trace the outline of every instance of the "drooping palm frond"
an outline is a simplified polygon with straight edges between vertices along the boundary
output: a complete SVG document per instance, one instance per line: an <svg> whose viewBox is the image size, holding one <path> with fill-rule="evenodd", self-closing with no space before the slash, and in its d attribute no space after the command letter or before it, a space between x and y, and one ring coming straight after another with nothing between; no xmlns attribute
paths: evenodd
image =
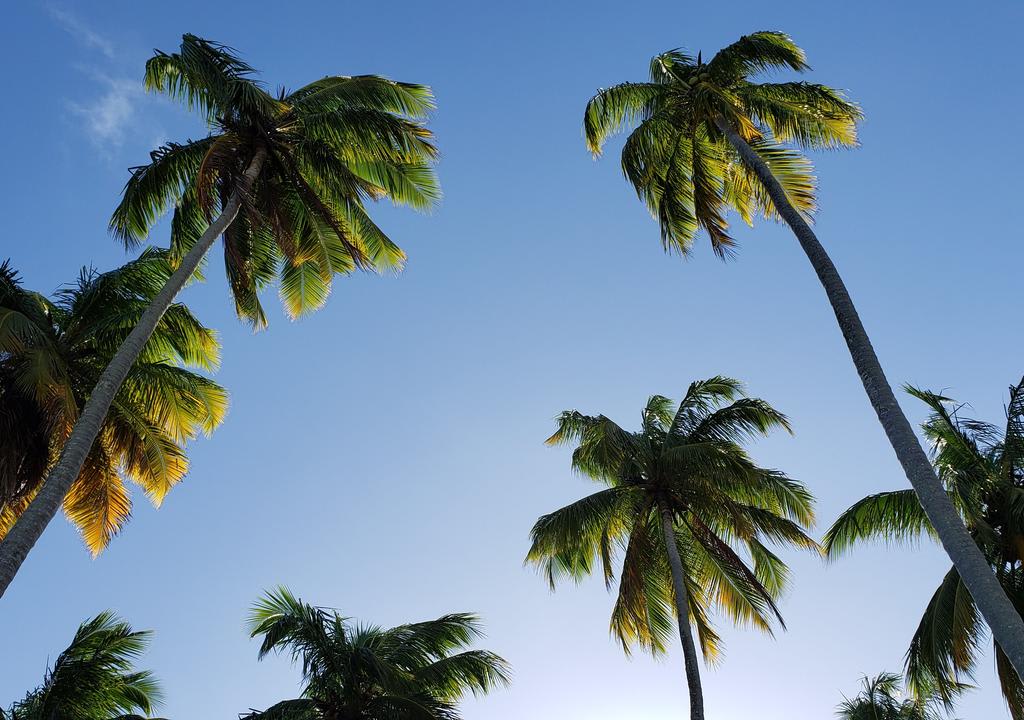
<svg viewBox="0 0 1024 720"><path fill-rule="evenodd" d="M595 561L600 561L606 584L610 585L615 576L614 561L617 551L628 531L642 493L627 487L613 487L591 495L538 519L531 532L532 545L527 557L527 562L539 563L553 590L559 578L566 577L581 580L592 572Z"/></svg>
<svg viewBox="0 0 1024 720"><path fill-rule="evenodd" d="M875 494L860 500L844 512L827 531L823 539L823 548L827 556L834 558L850 549L857 541L870 540L881 540L889 542L905 542L917 539L923 534L936 536L913 490L902 490Z"/></svg>
<svg viewBox="0 0 1024 720"><path fill-rule="evenodd" d="M623 83L612 87L601 90L588 102L584 116L584 130L588 148L594 155L599 155L607 138L624 126L634 123L638 124L650 118L654 110L665 95L665 87L654 83Z"/></svg>

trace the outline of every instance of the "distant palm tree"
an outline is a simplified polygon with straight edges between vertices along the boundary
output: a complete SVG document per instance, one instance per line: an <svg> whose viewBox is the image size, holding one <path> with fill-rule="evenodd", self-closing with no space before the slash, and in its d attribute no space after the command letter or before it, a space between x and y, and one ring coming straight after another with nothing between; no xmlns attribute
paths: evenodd
<svg viewBox="0 0 1024 720"><path fill-rule="evenodd" d="M902 677L897 674L884 672L874 677L863 677L861 692L852 699L846 699L838 706L836 714L841 720L942 720L947 717L947 708L940 698L933 696L925 698L905 697L902 691Z"/></svg>
<svg viewBox="0 0 1024 720"><path fill-rule="evenodd" d="M762 400L740 396L743 388L737 380L715 377L692 383L678 407L663 396L652 396L643 411L640 432L627 431L603 415L587 416L574 410L563 412L548 444L574 444L573 469L609 487L541 518L534 525L527 561L542 567L552 587L563 575L579 580L597 570L598 564L609 589L615 580L617 554L623 553L617 599L611 616L611 628L627 652L633 642L653 652L665 651L675 619L682 644L693 720L705 717L698 662L691 627L695 625L705 660L715 660L721 643L708 618L715 607L732 620L771 632L773 620L783 624L775 601L788 584L788 568L765 543L778 543L814 549L818 546L802 529L813 522L813 498L804 486L779 472L757 466L740 443L778 428L789 429L787 418Z"/></svg>
<svg viewBox="0 0 1024 720"><path fill-rule="evenodd" d="M1020 611L1024 611L1024 380L1011 388L1004 427L960 417L951 399L925 390L909 388L909 392L927 404L933 412L922 428L934 450L934 463L953 502L1004 589ZM961 679L972 676L983 635L983 619L956 568L951 568L934 594L912 639L907 656L907 676L910 687L918 692L936 689L947 696L956 690ZM846 510L827 531L822 545L830 558L839 556L857 542L874 539L899 542L913 541L924 535L937 536L914 493L908 489L869 495ZM1024 719L1024 685L997 641L993 647L1003 694L1015 720Z"/></svg>
<svg viewBox="0 0 1024 720"><path fill-rule="evenodd" d="M49 467L55 462L102 371L173 270L166 251L146 250L139 259L104 274L84 269L76 283L58 291L53 300L24 289L10 263L0 264L0 537L7 533L37 494ZM169 307L118 391L84 463L62 504L68 517L78 528L92 553L99 553L130 517L132 504L125 480L138 483L157 506L188 471L185 444L202 433L210 433L223 419L227 406L227 392L211 380L187 368L214 369L220 356L217 338L182 304Z"/></svg>
<svg viewBox="0 0 1024 720"><path fill-rule="evenodd" d="M47 672L42 685L28 693L25 698L12 704L6 712L0 709L0 720L130 720L141 717L137 713L150 714L161 698L158 686L150 672L135 670L134 663L147 646L149 633L137 632L108 611L82 624L78 629L70 646L60 654Z"/></svg>
<svg viewBox="0 0 1024 720"><path fill-rule="evenodd" d="M475 615L453 613L437 619L389 628L355 623L335 611L310 605L293 596L286 588L267 593L253 608L250 619L251 637L262 637L259 658L273 652L287 652L302 665L304 687L300 698L282 701L264 711L255 711L245 717L249 720L458 720L462 717L456 703L468 692L483 694L509 681L509 667L501 657L485 650L465 650L482 633Z"/></svg>
<svg viewBox="0 0 1024 720"><path fill-rule="evenodd" d="M184 144L170 143L152 152L150 164L134 169L110 224L113 232L131 246L142 242L162 213L173 207L170 244L178 265L103 372L45 485L0 545L0 592L1 596L77 478L119 388L164 312L200 265L217 238L223 234L225 266L238 313L258 327L266 322L257 292L277 278L286 309L295 317L325 303L333 275L364 269L398 268L405 254L369 219L366 202L381 198L423 209L436 202L440 194L432 164L437 153L421 120L434 105L430 88L371 76L325 77L294 91L272 95L253 76L255 71L227 47L185 34L178 54L158 52L146 64L145 87L181 100L204 115L212 134Z"/></svg>
<svg viewBox="0 0 1024 720"><path fill-rule="evenodd" d="M754 75L783 68L799 72L809 70L804 53L785 33L755 32L722 49L708 63L675 49L652 58L649 83L623 83L598 92L587 105L583 124L589 148L597 155L611 134L636 123L621 152L623 172L659 222L664 248L688 254L698 229L708 232L714 251L724 257L735 250L725 215L731 208L750 224L756 215L782 219L792 229L825 290L865 390L906 475L919 497L945 548L1018 673L1024 675L1024 624L1003 592L946 495L889 384L841 276L808 223L815 206L815 184L809 161L796 148L822 149L855 146L860 109L831 87L805 82L754 82Z"/></svg>

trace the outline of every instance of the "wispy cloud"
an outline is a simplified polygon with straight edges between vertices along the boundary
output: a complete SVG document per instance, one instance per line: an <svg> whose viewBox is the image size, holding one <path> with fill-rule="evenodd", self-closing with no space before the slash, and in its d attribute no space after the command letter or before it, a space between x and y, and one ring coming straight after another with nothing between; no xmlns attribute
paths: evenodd
<svg viewBox="0 0 1024 720"><path fill-rule="evenodd" d="M82 117L85 122L85 128L92 139L100 145L109 146L120 146L137 115L136 105L142 94L137 81L110 78L100 76L99 80L106 88L91 101L85 103L73 102L69 104L73 112Z"/></svg>
<svg viewBox="0 0 1024 720"><path fill-rule="evenodd" d="M85 74L92 82L79 84L76 94L84 92L85 96L66 100L66 105L79 128L104 155L110 156L128 140L140 140L140 133L161 133L147 113L143 90L138 80L124 77L123 65L131 59L108 37L94 30L89 22L70 10L59 5L49 4L44 6L52 21L69 35L93 57L89 60L75 64L75 69Z"/></svg>
<svg viewBox="0 0 1024 720"><path fill-rule="evenodd" d="M48 6L47 9L50 15L57 23L61 27L79 42L89 48L97 50L110 59L115 58L115 49L112 42L92 29L78 17L69 11L55 6Z"/></svg>

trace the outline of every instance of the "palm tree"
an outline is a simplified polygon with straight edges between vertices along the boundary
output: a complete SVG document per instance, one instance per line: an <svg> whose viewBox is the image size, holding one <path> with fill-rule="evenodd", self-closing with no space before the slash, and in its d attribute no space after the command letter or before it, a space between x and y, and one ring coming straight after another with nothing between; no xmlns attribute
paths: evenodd
<svg viewBox="0 0 1024 720"><path fill-rule="evenodd" d="M267 322L257 293L276 278L287 312L296 317L325 303L333 275L400 267L405 255L368 216L366 202L380 197L421 209L431 206L440 195L432 165L436 153L429 132L421 122L434 103L429 88L373 76L325 77L292 92L269 93L253 76L255 71L227 47L186 34L177 53L157 52L146 64L145 87L183 101L201 113L212 130L207 137L182 144L170 143L151 153L151 163L134 169L111 221L111 230L130 246L143 241L158 218L172 207L171 247L177 266L103 372L43 488L0 545L0 596L5 592L17 570L58 509L82 467L117 392L166 309L199 267L216 239L223 234L225 266L239 315L260 328Z"/></svg>
<svg viewBox="0 0 1024 720"><path fill-rule="evenodd" d="M98 378L154 296L174 271L166 252L149 249L136 260L104 274L83 268L77 282L59 291L53 300L24 289L10 263L0 264L0 538L6 534L39 491L48 468L55 462ZM189 367L212 370L220 359L217 338L182 304L173 304L166 312L118 391L81 469L63 501L64 510L94 554L99 553L129 518L132 504L125 480L139 484L157 506L188 471L185 444L202 433L208 434L223 420L228 402L225 390Z"/></svg>
<svg viewBox="0 0 1024 720"><path fill-rule="evenodd" d="M147 647L149 632L138 632L109 612L104 612L80 625L69 647L62 652L47 672L42 685L26 694L25 698L12 704L6 712L0 709L0 720L49 720L60 718L79 720L133 720L141 717L136 713L150 714L160 699L159 687L150 672L136 670L133 663Z"/></svg>
<svg viewBox="0 0 1024 720"><path fill-rule="evenodd" d="M710 237L713 250L723 258L736 250L725 216L730 208L749 224L757 214L782 220L792 229L825 290L865 390L900 463L948 553L1018 674L1024 673L1024 624L994 577L945 493L889 384L841 276L808 223L815 204L815 186L810 164L798 149L854 147L861 110L833 88L806 82L755 82L750 78L768 70L787 69L799 72L809 70L804 53L785 33L755 32L722 49L708 63L675 49L652 58L649 83L623 83L598 92L587 105L583 125L590 150L598 155L610 135L636 123L622 150L622 171L659 222L665 250L688 254L697 231L703 228Z"/></svg>
<svg viewBox="0 0 1024 720"><path fill-rule="evenodd" d="M1024 499L1024 380L1011 389L1003 429L985 422L960 417L951 399L928 391L909 388L909 392L927 404L932 413L922 428L933 448L934 463L950 497L1006 594L1013 600L1019 612L1024 612L1024 515L1021 510ZM950 568L932 597L912 639L907 656L907 678L915 692L935 687L947 696L957 687L961 677L971 678L983 636L983 620L956 566ZM878 539L899 542L913 541L926 534L938 538L916 495L908 489L869 495L846 510L828 531L822 544L829 557L837 557L859 541ZM1004 649L995 643L996 665L1004 696L1015 720L1024 719L1024 688Z"/></svg>
<svg viewBox="0 0 1024 720"><path fill-rule="evenodd" d="M250 618L251 637L262 637L259 658L273 652L287 652L302 665L304 686L301 698L282 701L263 711L252 711L248 720L459 720L462 716L456 703L468 692L481 695L509 681L509 667L502 658L488 651L464 649L482 635L477 618L470 614L448 614L437 619L389 628L355 623L335 611L306 604L283 587L268 593L254 605Z"/></svg>
<svg viewBox="0 0 1024 720"><path fill-rule="evenodd" d="M562 576L580 580L600 566L607 588L614 583L618 553L623 554L617 598L611 617L611 630L628 653L634 643L655 653L665 651L675 618L682 644L693 720L704 718L702 690L693 633L694 625L706 662L715 660L721 643L708 618L714 607L736 623L750 624L770 633L774 621L785 627L775 602L788 584L788 568L766 543L785 544L814 549L818 546L802 529L813 522L813 498L804 486L779 472L757 466L740 444L747 439L767 434L774 428L790 429L786 418L763 400L743 396L740 382L722 376L692 383L678 407L665 397L652 396L643 411L641 431L627 431L603 415L587 416L574 410L563 412L548 444L574 444L572 468L608 487L539 519L532 530L532 546L526 559L542 568L552 588Z"/></svg>
<svg viewBox="0 0 1024 720"><path fill-rule="evenodd" d="M842 720L942 720L947 716L948 704L944 704L941 698L933 695L925 698L906 697L902 691L902 677L897 674L884 672L874 677L863 677L861 684L861 692L851 699L847 698L838 706L836 715Z"/></svg>

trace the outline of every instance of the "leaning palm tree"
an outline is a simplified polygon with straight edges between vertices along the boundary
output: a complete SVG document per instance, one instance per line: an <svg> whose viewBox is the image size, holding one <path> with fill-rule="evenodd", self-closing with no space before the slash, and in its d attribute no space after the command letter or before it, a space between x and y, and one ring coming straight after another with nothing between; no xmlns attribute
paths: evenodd
<svg viewBox="0 0 1024 720"><path fill-rule="evenodd" d="M0 264L0 538L8 532L39 491L47 470L56 460L99 377L155 295L174 271L166 251L148 250L129 264L102 274L85 268L76 283L61 289L52 300L23 288L10 263ZM79 473L63 501L64 511L95 555L104 548L130 517L132 502L125 481L138 483L157 506L188 471L186 444L202 433L209 434L223 419L227 405L226 391L211 380L189 368L212 370L220 359L217 337L182 304L173 304L166 312L118 391Z"/></svg>
<svg viewBox="0 0 1024 720"><path fill-rule="evenodd" d="M12 704L6 712L0 709L0 720L53 720L57 719L92 720L130 720L141 717L137 713L149 714L160 701L159 687L150 672L135 670L134 663L147 646L149 633L136 631L108 611L80 625L69 647L62 652L47 672L43 683L20 700Z"/></svg>
<svg viewBox="0 0 1024 720"><path fill-rule="evenodd" d="M250 720L332 720L336 718L358 718L366 720L460 720L458 701L468 692L483 694L510 681L508 663L490 651L465 649L482 634L476 616L468 614L450 614L433 620L387 628L356 623L334 611L305 603L283 588L268 593L254 606L250 618L251 637L261 637L260 659L272 652L286 652L302 665L304 687L300 698L282 701L263 711L254 711L246 717Z"/></svg>
<svg viewBox="0 0 1024 720"><path fill-rule="evenodd" d="M706 661L716 660L721 640L709 622L714 607L736 623L750 624L770 633L774 622L784 626L775 601L788 585L788 567L767 545L774 543L814 549L818 546L802 529L813 522L813 500L807 488L780 472L759 467L741 446L744 440L779 428L790 429L786 418L761 399L742 397L740 382L720 376L692 383L677 407L666 397L652 396L645 407L640 431L627 431L603 415L589 416L572 410L562 413L548 444L574 444L572 468L608 487L539 519L532 530L532 545L526 560L542 568L552 588L563 575L579 580L599 568L609 589L615 580L618 553L622 554L618 594L611 618L611 630L628 653L633 643L658 654L666 649L675 619L682 645L692 720L704 718L703 696L693 633L694 626Z"/></svg>
<svg viewBox="0 0 1024 720"><path fill-rule="evenodd" d="M927 404L932 413L922 428L934 450L934 463L950 497L1007 595L1024 611L1024 449L1024 380L1011 389L1003 428L985 422L961 417L949 398L927 391L911 388L909 392ZM962 679L971 679L984 634L983 620L956 566L949 570L932 597L912 639L907 656L907 677L911 688L920 693L936 688L947 696L956 691ZM908 489L869 495L846 510L828 531L822 543L829 557L837 557L858 542L875 539L900 542L913 541L924 535L938 536L914 493ZM1015 720L1024 719L1024 686L998 641L994 646L997 670L1005 699Z"/></svg>
<svg viewBox="0 0 1024 720"><path fill-rule="evenodd" d="M883 672L876 676L862 678L861 690L855 697L846 699L838 706L836 714L840 720L942 720L948 716L949 705L939 697L933 695L925 697L909 697L904 694L902 686L902 678L898 674Z"/></svg>
<svg viewBox="0 0 1024 720"><path fill-rule="evenodd" d="M111 230L131 247L143 240L159 217L173 207L170 248L176 257L177 269L154 299L101 376L59 459L36 498L0 545L0 595L4 593L21 564L58 509L82 467L118 390L160 319L187 281L193 276L217 238L222 235L225 267L239 315L259 328L267 323L258 292L277 278L286 309L294 318L325 303L333 275L400 267L405 255L368 216L367 201L383 198L418 208L430 207L440 196L432 165L436 152L422 120L434 104L429 88L374 76L324 77L294 91L271 94L253 76L255 71L227 47L185 34L178 53L157 52L146 64L145 87L180 100L201 113L212 130L207 137L181 144L169 143L152 153L150 164L134 169L111 221Z"/></svg>
<svg viewBox="0 0 1024 720"><path fill-rule="evenodd" d="M758 215L781 219L792 229L825 290L865 390L900 463L954 564L1018 673L1024 673L1024 624L1003 592L945 493L889 384L851 298L837 270L809 225L815 202L815 185L809 162L797 148L819 149L855 146L860 109L835 89L807 82L755 82L752 78L763 72L784 69L801 72L809 69L804 53L785 33L755 32L720 50L709 62L676 49L652 58L649 83L624 83L598 92L587 105L584 122L587 145L597 155L611 134L636 124L622 148L622 171L659 222L665 250L687 254L700 228L710 236L713 250L723 258L736 250L725 215L732 209L748 224Z"/></svg>

